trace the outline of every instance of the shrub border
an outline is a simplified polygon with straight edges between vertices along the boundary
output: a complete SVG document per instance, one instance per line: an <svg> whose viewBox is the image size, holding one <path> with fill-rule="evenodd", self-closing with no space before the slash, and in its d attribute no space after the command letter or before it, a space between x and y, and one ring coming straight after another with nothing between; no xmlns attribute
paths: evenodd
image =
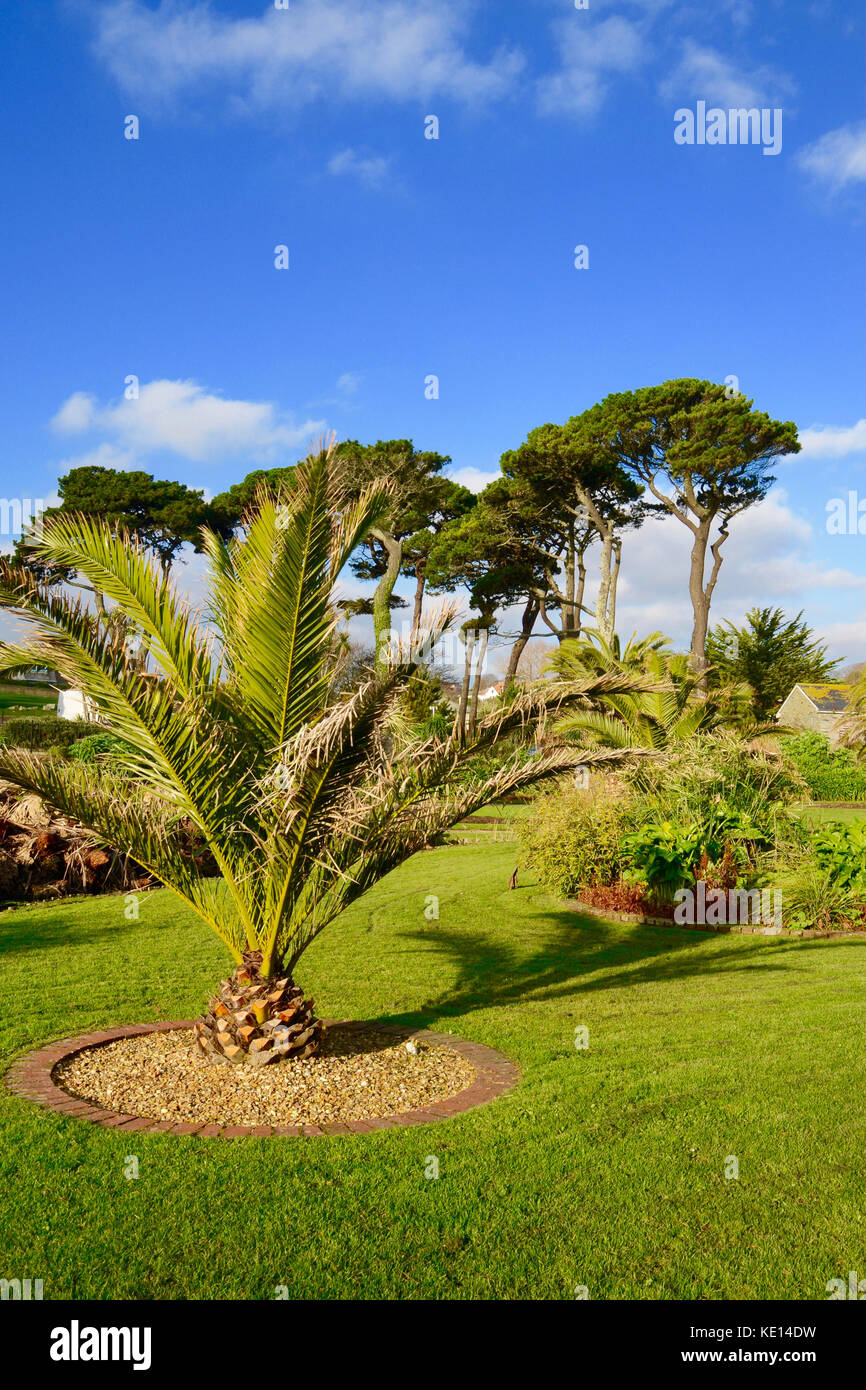
<svg viewBox="0 0 866 1390"><path fill-rule="evenodd" d="M632 913L597 907L578 899L566 900L564 905L578 914L638 925L656 925L680 931L684 930L695 931L705 934L749 934L786 939L798 938L817 939L844 938L861 938L866 936L866 930L842 930L822 931L815 928L793 929L770 926L753 926L736 924L678 923L670 918Z"/></svg>
<svg viewBox="0 0 866 1390"><path fill-rule="evenodd" d="M78 1052L131 1036L192 1028L193 1020L122 1026L55 1042L16 1060L7 1072L6 1084L13 1093L53 1111L123 1132L161 1132L210 1138L291 1137L359 1133L436 1122L482 1105L511 1090L520 1078L519 1068L502 1054L486 1046L446 1034L375 1022L376 1029L446 1047L468 1060L476 1072L476 1079L459 1094L418 1109L365 1120L284 1126L221 1125L216 1123L173 1122L109 1111L71 1094L55 1082L53 1074L59 1063ZM346 1020L324 1020L326 1025L358 1030L373 1027L372 1021Z"/></svg>

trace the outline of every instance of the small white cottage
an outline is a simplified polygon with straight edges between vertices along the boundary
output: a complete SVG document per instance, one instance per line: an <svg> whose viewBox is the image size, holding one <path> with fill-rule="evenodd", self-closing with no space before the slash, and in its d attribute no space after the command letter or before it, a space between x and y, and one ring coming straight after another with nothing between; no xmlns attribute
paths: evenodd
<svg viewBox="0 0 866 1390"><path fill-rule="evenodd" d="M99 710L95 702L84 694L81 689L66 689L58 692L57 717L62 719L73 720L85 720L89 722L97 722L99 718Z"/></svg>

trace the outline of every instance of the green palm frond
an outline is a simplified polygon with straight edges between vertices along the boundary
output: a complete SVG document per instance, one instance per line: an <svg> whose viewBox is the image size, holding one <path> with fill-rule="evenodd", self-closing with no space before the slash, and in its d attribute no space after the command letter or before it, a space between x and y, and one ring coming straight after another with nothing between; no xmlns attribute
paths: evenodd
<svg viewBox="0 0 866 1390"><path fill-rule="evenodd" d="M45 525L41 552L103 592L114 606L101 621L80 601L0 559L0 605L22 620L33 641L0 647L0 671L47 664L94 701L101 717L122 740L117 773L0 747L0 775L32 791L134 859L192 907L239 960L245 951L261 952L263 973L293 964L322 927L393 867L485 801L580 765L614 763L652 750L644 731L656 727L643 702L663 687L629 664L600 670L578 667L570 677L529 687L481 718L472 739L410 737L397 718L398 706L417 666L417 656L401 650L387 670L344 696L333 693L334 594L343 566L392 501L387 479L352 500L346 497L332 443L299 463L284 493L260 492L236 539L226 542L206 531L201 542L209 567L209 605L204 617L193 611L140 546L83 518L61 516ZM610 733L609 722L634 723L640 748L624 737L616 747L576 747L551 737L558 720L571 713L589 734ZM118 623L134 624L147 638L152 670L141 671L115 637ZM176 831L179 817L198 833L202 854L183 853ZM444 608L418 645L430 649L454 617ZM219 877L205 876L204 853L218 865ZM505 742L508 748L491 776L490 759Z"/></svg>

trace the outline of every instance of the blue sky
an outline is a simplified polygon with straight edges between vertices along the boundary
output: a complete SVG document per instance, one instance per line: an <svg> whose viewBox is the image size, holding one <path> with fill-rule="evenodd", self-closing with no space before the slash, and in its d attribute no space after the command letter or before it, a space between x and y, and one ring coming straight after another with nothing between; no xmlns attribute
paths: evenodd
<svg viewBox="0 0 866 1390"><path fill-rule="evenodd" d="M142 468L217 492L252 468L294 460L322 427L363 440L405 436L452 457L454 476L479 488L534 425L565 419L609 393L684 375L737 380L759 408L799 424L804 452L780 465L775 493L734 525L712 615L737 619L754 603L802 609L840 657L866 659L866 534L827 534L827 503L854 492L866 511L865 235L866 220L866 11L853 0L721 0L711 7L672 0L513 0L293 0L285 11L265 2L5 4L6 79L0 92L7 359L2 377L3 497L50 497L59 474L83 462ZM687 534L674 520L626 537L618 624L625 634L660 627L681 645L688 641ZM782 110L782 152L766 157L759 145L676 145L674 111L698 103ZM274 269L274 247L289 246L290 269ZM575 245L589 246L589 270L573 267ZM139 377L139 400L123 399L127 376ZM426 116L439 117L439 140L424 139ZM425 377L439 377L439 400L425 399ZM139 139L123 138L127 116L138 116ZM196 561L178 575L195 593Z"/></svg>

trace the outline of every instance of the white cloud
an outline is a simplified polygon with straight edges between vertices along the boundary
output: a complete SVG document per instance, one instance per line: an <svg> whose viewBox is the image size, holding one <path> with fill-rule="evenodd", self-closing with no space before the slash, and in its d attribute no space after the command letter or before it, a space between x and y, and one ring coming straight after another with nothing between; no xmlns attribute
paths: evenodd
<svg viewBox="0 0 866 1390"><path fill-rule="evenodd" d="M64 459L57 465L59 475L72 469L92 466L122 471L128 471L142 467L141 461L135 451L122 448L112 443L104 442L84 454Z"/></svg>
<svg viewBox="0 0 866 1390"><path fill-rule="evenodd" d="M649 56L642 30L638 25L620 16L613 16L593 25L568 19L555 25L560 63L559 70L541 79L537 87L539 110L544 114L562 113L580 116L591 116L599 110L607 94L609 74L634 71Z"/></svg>
<svg viewBox="0 0 866 1390"><path fill-rule="evenodd" d="M96 53L123 88L137 97L170 100L221 84L237 110L250 111L302 105L321 96L327 100L374 97L402 101L441 95L468 102L499 98L510 89L523 64L518 53L500 48L486 61L475 61L466 50L466 34L472 6L452 0L325 0L294 0L289 10L278 10L268 4L257 18L233 18L187 0L164 0L153 10L137 0L117 0L96 11Z"/></svg>
<svg viewBox="0 0 866 1390"><path fill-rule="evenodd" d="M465 466L461 468L449 470L448 476L453 481L465 487L475 493L479 493L489 484L502 476L501 471L497 470L489 472L484 471L474 466Z"/></svg>
<svg viewBox="0 0 866 1390"><path fill-rule="evenodd" d="M793 92L793 85L788 77L767 67L759 67L747 72L717 51L688 39L684 43L680 62L670 76L663 81L659 90L664 98L673 101L689 101L702 100L728 108L778 106L783 97Z"/></svg>
<svg viewBox="0 0 866 1390"><path fill-rule="evenodd" d="M791 510L785 490L777 488L764 500L735 519L723 551L724 559L712 603L711 623L726 619L739 622L751 607L780 607L793 613L809 606L809 594L866 590L866 576L840 568L825 569L812 553L816 533L808 521ZM672 517L648 520L638 531L624 534L616 627L624 637L660 628L681 649L688 649L693 614L688 594L689 557L692 538L686 527ZM589 552L591 604L595 599L597 551Z"/></svg>
<svg viewBox="0 0 866 1390"><path fill-rule="evenodd" d="M359 408L355 400L358 390L363 379L363 373L348 371L339 376L333 388L333 393L320 399L308 402L305 408L310 409L325 406L334 406L346 411L354 411Z"/></svg>
<svg viewBox="0 0 866 1390"><path fill-rule="evenodd" d="M866 609L861 609L856 619L852 621L839 621L826 624L821 628L821 637L828 645L833 654L843 654L847 665L866 659Z"/></svg>
<svg viewBox="0 0 866 1390"><path fill-rule="evenodd" d="M86 392L75 392L66 401L51 421L52 427L60 433L69 433L86 432L92 427L96 406L96 398Z"/></svg>
<svg viewBox="0 0 866 1390"><path fill-rule="evenodd" d="M866 180L866 122L861 124L844 126L827 133L800 151L797 156L797 165L817 180L836 191L851 183L858 183Z"/></svg>
<svg viewBox="0 0 866 1390"><path fill-rule="evenodd" d="M389 171L390 161L382 156L365 156L350 147L335 154L329 161L327 166L328 172L334 175L348 175L356 178L372 187L377 187L381 185Z"/></svg>
<svg viewBox="0 0 866 1390"><path fill-rule="evenodd" d="M65 402L51 423L61 432L79 433L97 430L109 436L109 441L100 448L127 451L132 455L166 449L194 462L209 461L242 453L261 461L287 449L294 448L324 428L324 420L308 420L298 424L292 417L277 410L273 403L227 399L210 393L192 380L157 380L141 385L138 398L100 407L94 398L77 391Z"/></svg>
<svg viewBox="0 0 866 1390"><path fill-rule="evenodd" d="M861 419L851 426L814 426L799 432L799 437L802 447L802 453L813 458L838 458L866 451L866 419Z"/></svg>

